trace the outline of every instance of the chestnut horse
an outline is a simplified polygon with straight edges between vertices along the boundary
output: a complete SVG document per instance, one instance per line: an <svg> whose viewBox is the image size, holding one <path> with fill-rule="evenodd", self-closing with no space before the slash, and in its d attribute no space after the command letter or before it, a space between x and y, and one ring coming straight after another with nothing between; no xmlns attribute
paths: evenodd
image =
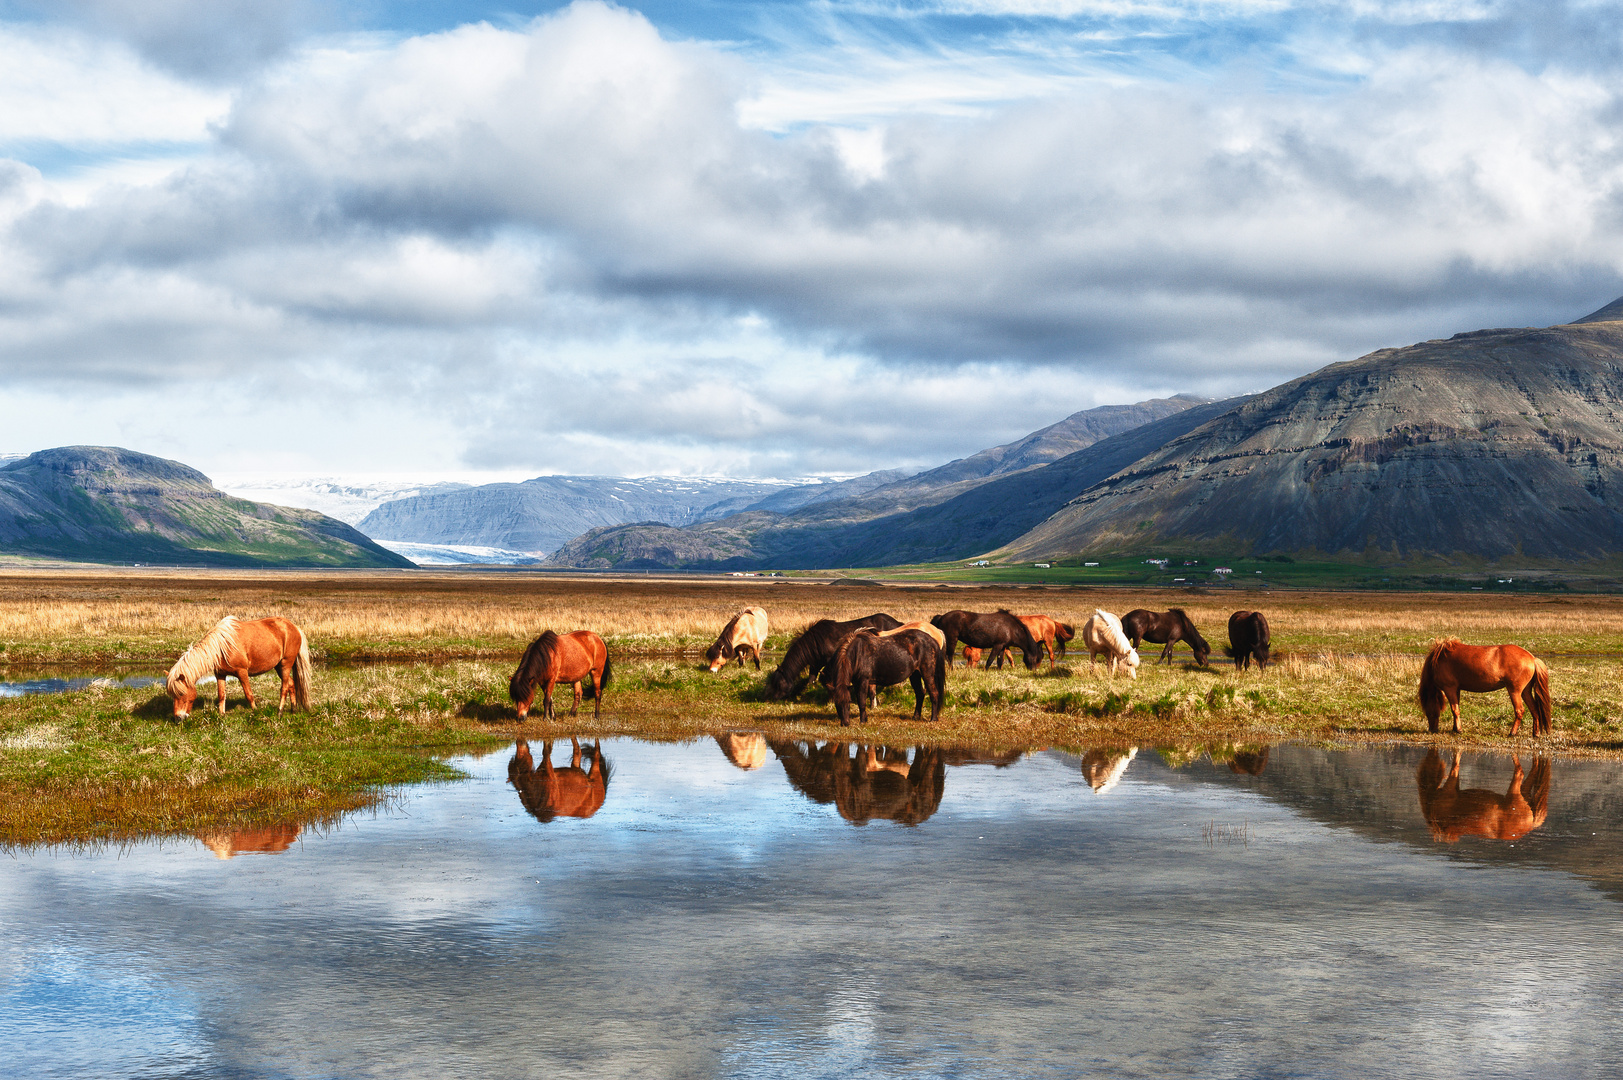
<svg viewBox="0 0 1623 1080"><path fill-rule="evenodd" d="M1437 733L1444 704L1452 708L1454 733L1461 733L1459 706L1460 692L1490 692L1506 688L1515 718L1510 733L1516 736L1524 714L1524 701L1533 714L1534 735L1549 734L1552 717L1552 704L1546 664L1517 645L1475 646L1463 644L1456 638L1435 640L1425 659L1419 680L1418 700L1426 716L1430 733Z"/></svg>
<svg viewBox="0 0 1623 1080"><path fill-rule="evenodd" d="M595 700L594 717L600 715L602 690L609 684L612 672L605 644L600 636L589 630L575 631L561 636L550 630L543 633L528 646L509 684L510 697L516 703L518 719L525 720L538 688L543 691L543 715L549 720L554 718L552 695L554 687L560 682L573 684L574 698L570 715L576 715L585 684L584 697Z"/></svg>
<svg viewBox="0 0 1623 1080"><path fill-rule="evenodd" d="M1416 777L1421 810L1435 840L1454 844L1464 835L1510 841L1518 839L1545 823L1551 776L1551 765L1547 758L1535 757L1531 772L1525 776L1518 756L1514 760L1514 773L1504 796L1487 789L1459 789L1460 752L1455 750L1451 769L1446 770L1438 751L1433 747L1420 765Z"/></svg>
<svg viewBox="0 0 1623 1080"><path fill-rule="evenodd" d="M235 675L243 689L250 709L255 707L249 677L275 670L282 678L278 709L280 715L290 698L301 711L309 709L311 664L307 641L297 625L279 616L249 621L228 615L183 654L167 674L166 688L173 701L174 719L186 720L198 695L198 681L211 674L217 679L217 708L222 714L225 710L226 694L225 679Z"/></svg>
<svg viewBox="0 0 1623 1080"><path fill-rule="evenodd" d="M542 822L550 822L559 816L589 818L603 806L612 770L602 753L600 744L594 743L591 751L592 763L589 770L581 768L582 750L577 739L572 737L573 752L570 766L559 770L552 765L552 741L544 742L540 766L534 764L528 744L523 738L516 741L514 757L509 762L509 780L517 790L524 808Z"/></svg>

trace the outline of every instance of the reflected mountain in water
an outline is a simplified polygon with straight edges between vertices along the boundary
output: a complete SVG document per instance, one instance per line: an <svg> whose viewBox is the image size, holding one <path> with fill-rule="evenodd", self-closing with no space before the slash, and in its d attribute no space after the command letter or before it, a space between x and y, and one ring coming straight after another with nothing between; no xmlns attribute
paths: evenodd
<svg viewBox="0 0 1623 1080"><path fill-rule="evenodd" d="M197 838L220 859L225 860L242 854L275 853L286 851L302 833L302 825L285 823L260 828L225 832L206 832L196 834Z"/></svg>
<svg viewBox="0 0 1623 1080"><path fill-rule="evenodd" d="M556 768L551 761L553 746L551 740L544 742L539 765L533 760L527 740L518 739L508 767L508 779L517 791L524 809L545 824L559 817L589 818L602 807L612 774L612 767L603 754L599 742L586 752L591 758L590 769L582 769L583 751L577 738L570 737L573 749L570 766L563 768Z"/></svg>
<svg viewBox="0 0 1623 1080"><path fill-rule="evenodd" d="M1502 841L1516 841L1545 823L1551 780L1551 764L1547 758L1535 757L1526 793L1523 789L1524 773L1518 756L1513 758L1515 772L1504 795L1483 788L1461 789L1459 775L1462 754L1455 750L1451 769L1446 769L1435 747L1427 754L1416 773L1420 807L1435 840L1454 844L1466 835Z"/></svg>
<svg viewBox="0 0 1623 1080"><path fill-rule="evenodd" d="M836 742L819 744L808 741L769 741L770 748L780 761L791 784L809 799L820 804L832 803L845 820L861 826L878 817L910 826L921 824L936 812L944 795L945 763L940 748L914 747L910 761L907 749Z"/></svg>

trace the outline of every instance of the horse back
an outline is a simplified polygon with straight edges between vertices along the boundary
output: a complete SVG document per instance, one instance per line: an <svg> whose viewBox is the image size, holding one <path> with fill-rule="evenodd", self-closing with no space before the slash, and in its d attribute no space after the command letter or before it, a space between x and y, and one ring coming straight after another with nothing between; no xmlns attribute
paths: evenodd
<svg viewBox="0 0 1623 1080"><path fill-rule="evenodd" d="M239 620L236 627L237 648L251 674L260 674L298 656L303 640L302 633L294 623L287 619L274 616L255 620Z"/></svg>
<svg viewBox="0 0 1623 1080"><path fill-rule="evenodd" d="M571 683L589 678L594 671L601 669L607 656L606 645L598 634L589 630L579 630L560 636L553 658L554 669L557 681Z"/></svg>

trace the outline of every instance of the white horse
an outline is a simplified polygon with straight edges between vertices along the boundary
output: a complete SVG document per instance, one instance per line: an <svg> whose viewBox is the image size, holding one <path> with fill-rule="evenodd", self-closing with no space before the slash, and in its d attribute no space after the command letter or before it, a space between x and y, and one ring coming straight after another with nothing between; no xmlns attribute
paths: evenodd
<svg viewBox="0 0 1623 1080"><path fill-rule="evenodd" d="M1105 654L1109 661L1109 673L1113 678L1119 666L1125 665L1128 676L1136 680L1140 660L1139 655L1124 632L1120 618L1099 608L1095 613L1086 620L1081 629L1081 636L1090 654L1090 673L1098 655Z"/></svg>

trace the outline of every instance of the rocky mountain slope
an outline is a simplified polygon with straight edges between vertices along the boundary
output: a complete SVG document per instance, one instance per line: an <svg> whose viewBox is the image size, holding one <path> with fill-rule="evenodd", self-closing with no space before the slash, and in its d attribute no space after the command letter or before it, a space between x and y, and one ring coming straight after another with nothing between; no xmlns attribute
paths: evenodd
<svg viewBox="0 0 1623 1080"><path fill-rule="evenodd" d="M235 498L218 491L204 474L180 463L119 448L75 446L41 451L0 468L0 551L82 561L224 566L407 567L413 563L384 549L348 525L313 511L266 505Z"/></svg>
<svg viewBox="0 0 1623 1080"><path fill-rule="evenodd" d="M1088 410L1017 441L859 495L819 503L788 514L764 513L764 503L718 520L681 528L650 522L596 529L568 543L547 562L553 566L646 568L673 567L716 569L874 565L953 558L980 552L1019 535L1066 503L1074 494L1227 408L1182 395L1133 405Z"/></svg>
<svg viewBox="0 0 1623 1080"><path fill-rule="evenodd" d="M1571 325L1474 331L1335 364L1266 392L1174 440L1082 494L1059 512L993 555L1044 560L1164 544L1225 554L1276 552L1358 557L1439 557L1548 562L1599 559L1623 553L1623 305L1623 300Z"/></svg>

